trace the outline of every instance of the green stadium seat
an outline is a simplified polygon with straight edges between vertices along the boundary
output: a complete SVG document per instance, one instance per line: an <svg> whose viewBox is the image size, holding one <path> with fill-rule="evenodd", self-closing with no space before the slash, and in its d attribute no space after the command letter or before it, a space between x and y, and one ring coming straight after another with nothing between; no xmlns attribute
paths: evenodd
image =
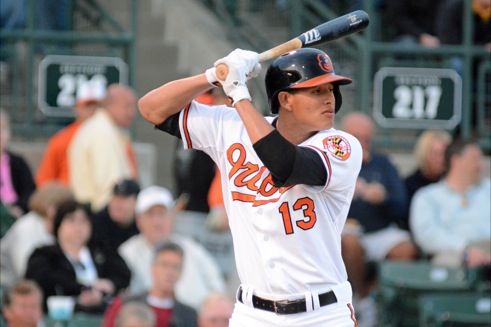
<svg viewBox="0 0 491 327"><path fill-rule="evenodd" d="M103 316L101 315L92 315L79 313L74 315L74 318L70 322L68 326L69 327L97 327L102 325Z"/></svg>
<svg viewBox="0 0 491 327"><path fill-rule="evenodd" d="M426 327L466 326L470 327L491 326L491 293L487 292L473 292L469 293L431 294L422 295L419 300L419 309L420 327Z"/></svg>
<svg viewBox="0 0 491 327"><path fill-rule="evenodd" d="M55 321L48 316L45 317L44 320L45 327L98 327L102 325L103 317L102 315L89 314L79 313L75 313L72 319L69 321L59 322L61 321Z"/></svg>
<svg viewBox="0 0 491 327"><path fill-rule="evenodd" d="M411 261L407 262L393 261L384 261L379 264L377 273L379 285L377 299L380 309L380 316L381 326L400 327L411 327L418 326L419 321L418 308L419 297L425 293L468 292L474 288L478 279L478 274L471 270L456 268L437 267L426 261Z"/></svg>

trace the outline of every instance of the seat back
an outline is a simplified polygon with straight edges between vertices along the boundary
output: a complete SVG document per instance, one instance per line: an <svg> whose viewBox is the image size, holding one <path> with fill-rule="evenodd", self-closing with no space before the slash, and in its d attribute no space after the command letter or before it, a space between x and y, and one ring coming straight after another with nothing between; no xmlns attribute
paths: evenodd
<svg viewBox="0 0 491 327"><path fill-rule="evenodd" d="M45 327L56 327L62 325L68 327L97 327L102 326L103 316L95 314L87 314L78 312L75 313L70 321L65 321L61 323L52 319L48 315L44 319L44 323Z"/></svg>
<svg viewBox="0 0 491 327"><path fill-rule="evenodd" d="M431 292L438 292L442 293L451 292L467 292L473 288L475 283L476 275L466 269L439 267L433 266L429 261L410 261L406 262L394 261L384 261L379 263L378 271L379 289L378 300L381 312L380 319L383 326L396 326L401 327L418 325L418 299L420 295Z"/></svg>
<svg viewBox="0 0 491 327"><path fill-rule="evenodd" d="M437 294L433 293L422 295L419 300L419 310L420 326L425 327L456 326L491 326L491 293L473 292L468 293L457 293Z"/></svg>

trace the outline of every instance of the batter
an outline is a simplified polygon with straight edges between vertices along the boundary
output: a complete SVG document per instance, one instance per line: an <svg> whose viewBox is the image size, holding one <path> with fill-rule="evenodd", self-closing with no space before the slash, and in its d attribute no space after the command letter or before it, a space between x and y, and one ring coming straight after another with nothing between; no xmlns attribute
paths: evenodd
<svg viewBox="0 0 491 327"><path fill-rule="evenodd" d="M265 80L271 116L266 118L253 106L246 80L256 77L260 71L257 52L237 49L218 61L203 74L170 82L150 92L140 99L139 106L142 115L157 128L182 139L185 148L205 151L220 167L225 204L233 237L237 269L241 282L230 326L357 326L352 302L352 293L341 254L341 234L353 195L356 179L361 167L362 151L359 142L351 135L334 128L334 119L341 106L342 100L339 86L351 83L351 79L335 74L331 60L324 51L308 48L289 52L279 57L269 66ZM234 106L210 106L194 102L194 98L212 87L222 87ZM229 74L223 82L216 77L216 65L227 64Z"/></svg>

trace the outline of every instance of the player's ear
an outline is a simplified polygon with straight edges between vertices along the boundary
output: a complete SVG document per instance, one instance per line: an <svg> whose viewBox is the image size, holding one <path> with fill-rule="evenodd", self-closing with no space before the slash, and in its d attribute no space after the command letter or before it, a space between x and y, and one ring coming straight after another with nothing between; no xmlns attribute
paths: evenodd
<svg viewBox="0 0 491 327"><path fill-rule="evenodd" d="M292 106L293 94L289 92L285 91L280 91L277 96L279 105L285 109L289 111L292 111Z"/></svg>

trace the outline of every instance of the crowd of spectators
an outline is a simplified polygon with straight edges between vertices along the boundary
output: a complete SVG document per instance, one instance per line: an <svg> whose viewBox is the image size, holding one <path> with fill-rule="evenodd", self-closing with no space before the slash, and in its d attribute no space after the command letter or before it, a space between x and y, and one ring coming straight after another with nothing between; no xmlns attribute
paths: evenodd
<svg viewBox="0 0 491 327"><path fill-rule="evenodd" d="M109 299L129 285L131 273L127 265L117 252L110 249L105 243L100 240L92 238L92 227L90 210L88 206L73 200L68 200L59 205L53 221L53 234L55 238L54 244L38 247L33 251L28 260L25 274L25 278L35 280L42 289L45 297L44 308L47 312L47 298L56 295L74 296L76 300L76 310L89 313L103 313Z"/></svg>
<svg viewBox="0 0 491 327"><path fill-rule="evenodd" d="M185 253L182 275L176 286L176 295L184 303L197 309L208 293L212 291L225 291L225 285L224 278L216 262L209 252L200 244L193 239L173 232L173 227L176 213L173 209L173 199L171 194L167 189L157 186L149 186L141 191L138 196L135 208L136 214L136 223L140 233L132 237L120 245L119 252L128 264L132 272L132 277L129 289L130 293L140 293L148 289L152 284L151 271L151 265L154 248L163 242L172 241L180 245Z"/></svg>
<svg viewBox="0 0 491 327"><path fill-rule="evenodd" d="M109 307L111 311L108 326L129 324L126 320L145 319L145 308L120 305L128 299L139 299L158 314L154 320L147 320L149 326L165 326L169 323L178 322L197 327L199 315L202 323L228 320L232 301L226 289L226 274L213 255L199 241L188 235L181 235L173 230L175 218L183 212L201 211L182 199L174 200L170 191L162 187L152 186L139 190L137 163L128 131L136 112L136 95L131 88L120 85L110 85L107 89L88 81L79 87L74 110L75 121L51 137L36 174L36 184L27 161L9 150L10 129L7 113L2 110L2 193L2 208L8 215L2 215L1 264L1 289L16 289L19 281L26 280L40 290L41 313L48 314L48 298L57 295L72 296L75 300L75 312L103 315ZM174 263L159 262L162 243L180 253L179 270ZM208 213L208 187L201 194L193 193L197 202L206 203L204 222ZM215 165L210 165L210 184L215 175ZM14 321L7 306L5 320ZM158 293L171 286L164 295ZM200 308L205 301L207 309ZM173 271L177 273L171 283ZM149 295L147 304L144 293ZM213 294L214 298L205 300Z"/></svg>
<svg viewBox="0 0 491 327"><path fill-rule="evenodd" d="M141 189L136 179L124 178L113 184L110 197L102 208L93 212L89 203L81 203L69 187L59 180L46 182L36 189L30 199L26 213L14 221L0 241L2 286L9 289L28 287L16 284L26 278L40 289L42 310L47 313L46 299L53 295L70 295L77 299L76 311L105 315L105 326L122 325L125 319L145 319L145 312L153 313L147 322L151 326L176 319L190 326L207 326L206 319L219 323L227 320L233 309L233 300L227 289L227 275L211 252L191 233L182 235L174 229L175 220L187 212L185 203L180 206L168 189L155 185ZM355 294L355 301L362 326L376 325L377 308L372 295L377 290L376 281L370 278L370 264L386 260L428 260L436 265L477 267L491 265L490 242L490 206L491 186L489 178L484 177L482 151L477 143L453 138L448 132L440 130L424 130L414 145L414 170L403 177L389 157L374 147L375 124L368 115L357 112L345 114L340 128L358 137L363 149L363 162L342 240L343 256ZM217 190L210 186L201 196L209 200ZM205 223L199 228L208 228L211 209L203 215ZM13 316L7 306L4 318ZM210 201L209 209L221 204ZM232 289L237 287L239 282L235 280Z"/></svg>

